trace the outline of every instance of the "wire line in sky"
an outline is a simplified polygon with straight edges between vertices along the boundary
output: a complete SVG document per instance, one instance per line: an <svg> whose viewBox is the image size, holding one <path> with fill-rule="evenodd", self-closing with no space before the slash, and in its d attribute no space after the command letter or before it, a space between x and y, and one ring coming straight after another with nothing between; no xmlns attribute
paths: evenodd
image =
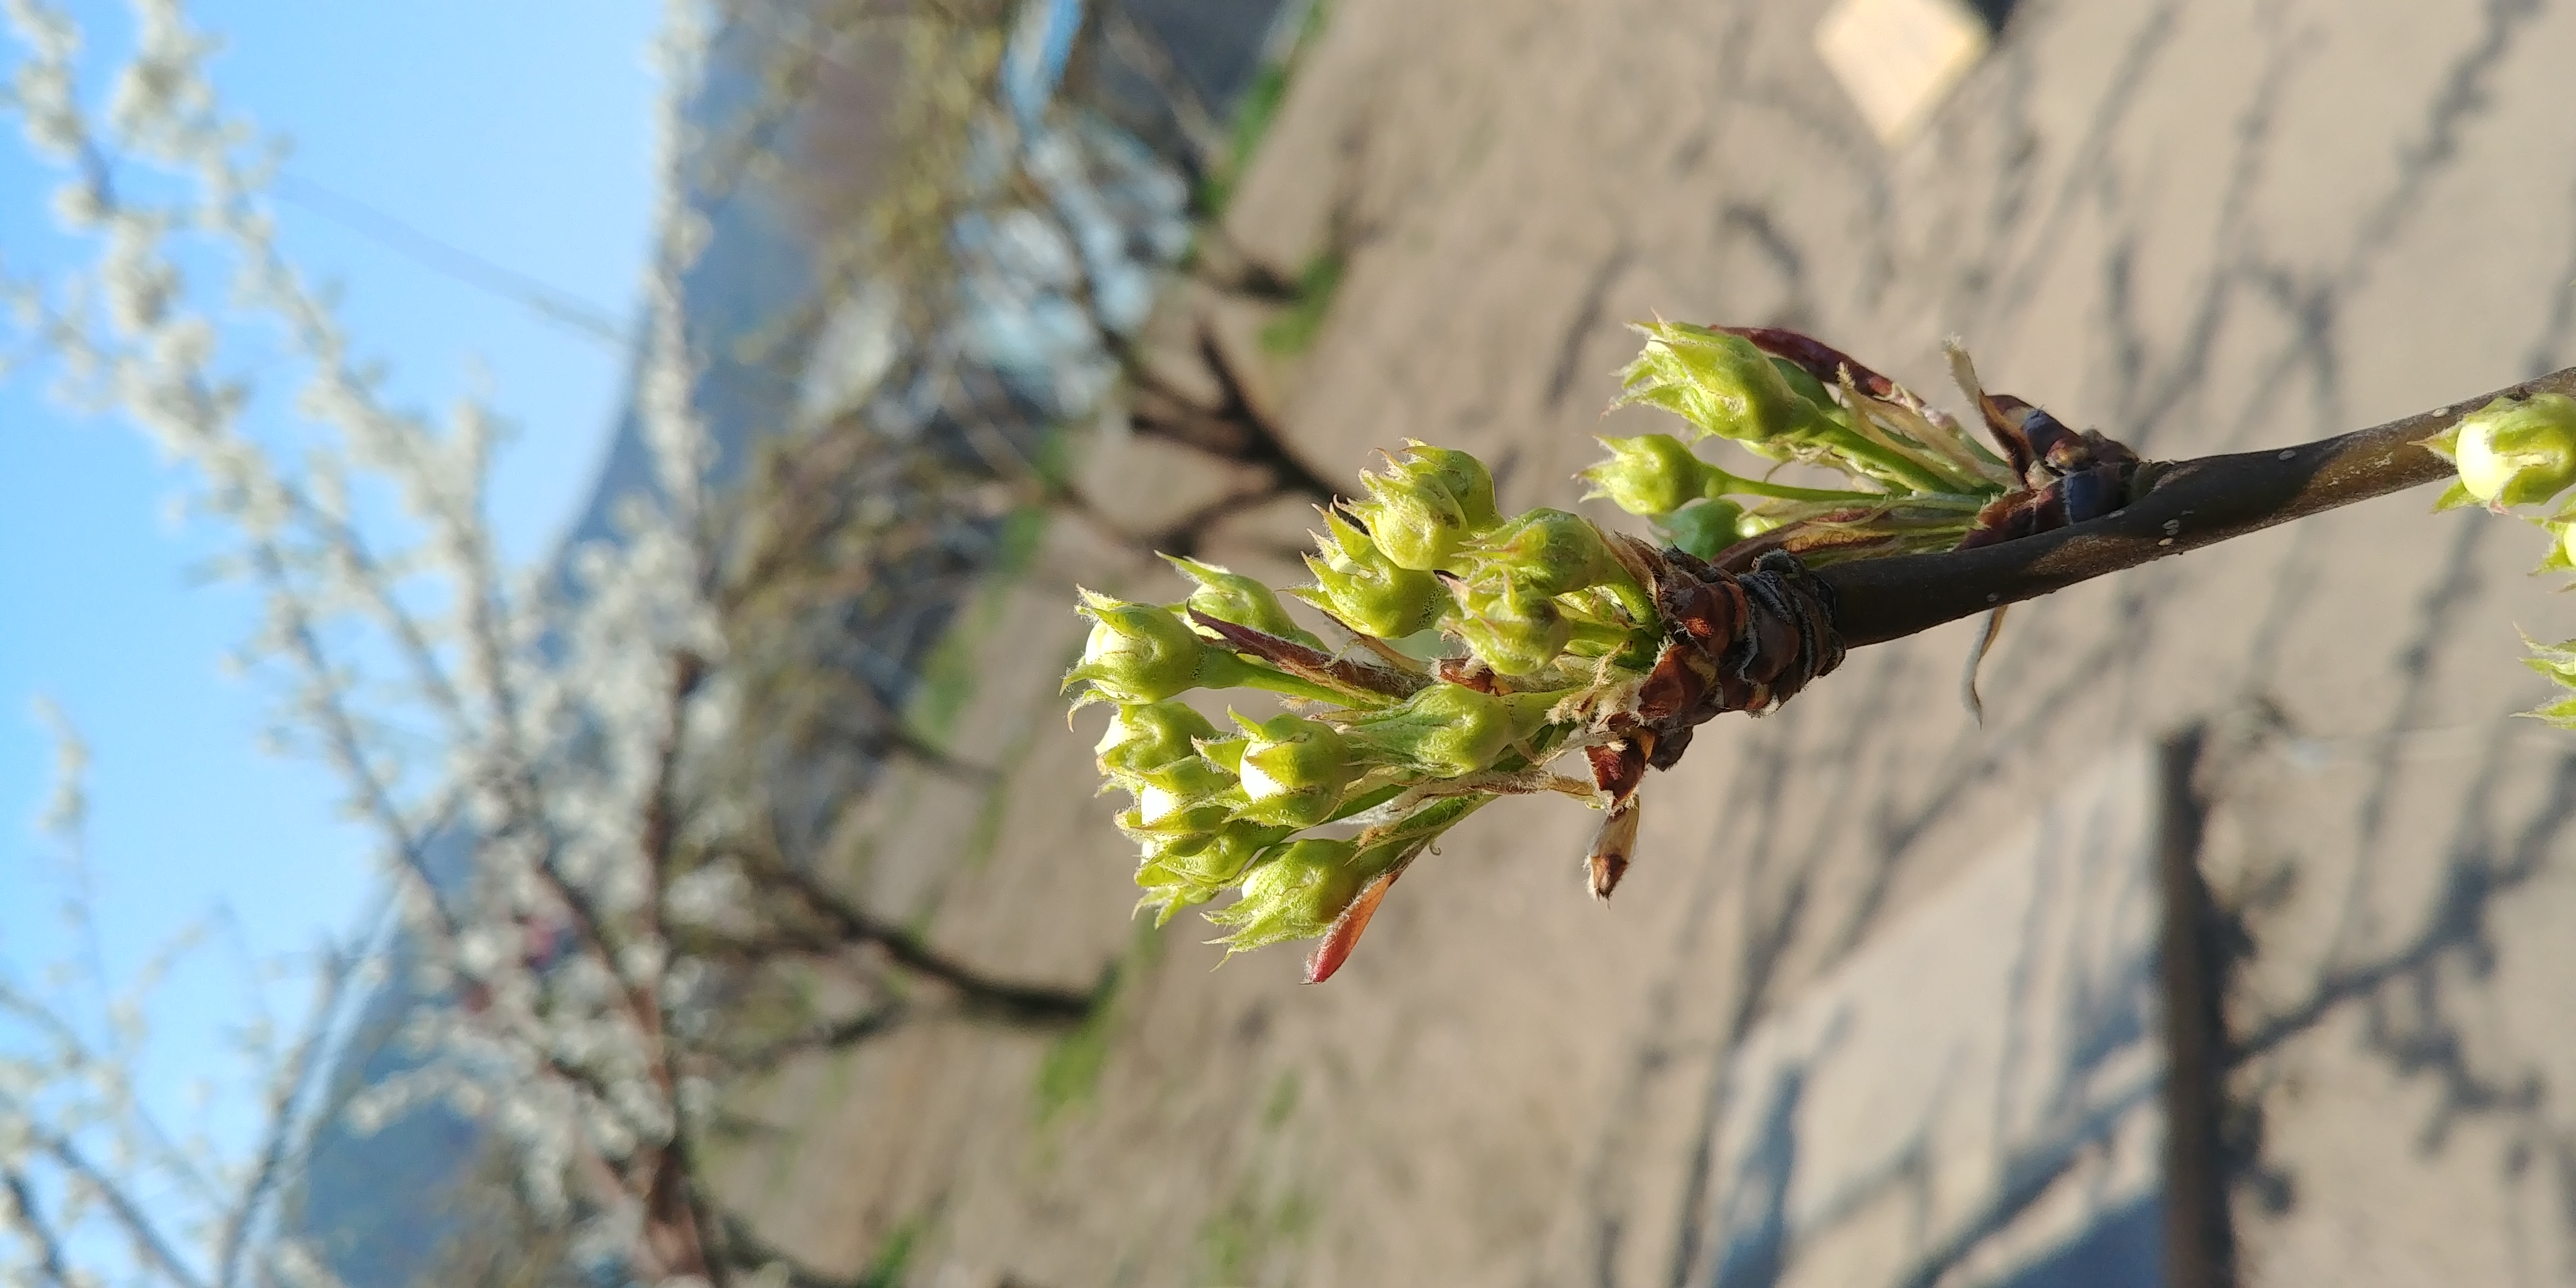
<svg viewBox="0 0 2576 1288"><path fill-rule="evenodd" d="M424 266L469 285L516 302L547 319L622 352L628 344L627 328L606 308L445 241L363 201L294 174L281 172L274 176L272 191L280 200L339 225Z"/></svg>

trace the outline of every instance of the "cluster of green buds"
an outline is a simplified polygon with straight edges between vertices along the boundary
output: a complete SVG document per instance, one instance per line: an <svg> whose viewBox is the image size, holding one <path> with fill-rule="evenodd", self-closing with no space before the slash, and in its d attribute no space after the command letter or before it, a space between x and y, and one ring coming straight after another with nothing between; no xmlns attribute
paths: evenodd
<svg viewBox="0 0 2576 1288"><path fill-rule="evenodd" d="M1320 552L1306 558L1316 584L1290 591L1352 631L1384 641L1403 640L1436 629L1457 639L1482 669L1507 677L1528 677L1652 644L1656 618L1641 585L1616 559L1598 528L1571 512L1540 507L1506 520L1499 513L1490 471L1470 453L1412 442L1380 472L1361 474L1366 497L1323 515L1327 532L1316 537Z"/></svg>
<svg viewBox="0 0 2576 1288"><path fill-rule="evenodd" d="M1624 370L1620 402L1656 406L1679 415L1692 438L1729 440L1770 467L1793 462L1843 474L1844 487L1804 487L1738 473L1701 459L1683 439L1661 432L1601 440L1611 456L1582 474L1597 496L1652 522L1673 546L1707 560L1734 544L1795 523L1806 538L1797 548L1812 562L1949 548L1959 543L1985 508L2021 484L2007 464L1901 386L1800 335L1756 329L1726 330L1659 321L1635 327L1646 338L1642 354Z"/></svg>
<svg viewBox="0 0 2576 1288"><path fill-rule="evenodd" d="M1654 523L1669 543L1660 550L1555 508L1502 515L1490 471L1470 453L1414 443L1362 478L1365 496L1324 511L1297 617L1269 585L1210 563L1170 559L1193 587L1179 603L1143 603L1080 592L1091 634L1064 683L1076 707L1107 702L1116 712L1094 751L1108 787L1129 797L1115 821L1140 849L1136 880L1158 922L1233 891L1235 900L1206 914L1231 954L1294 939L1321 940L1305 965L1309 983L1338 971L1393 883L1464 818L1503 796L1562 792L1604 811L1584 868L1593 895L1606 899L1631 862L1642 776L1676 762L1699 724L1721 713L1769 711L1839 664L1844 652L1832 582L1809 575L1813 564L2008 541L2111 514L2153 488L2165 469L2093 430L2076 431L2023 400L1983 390L1963 350L1951 346L1952 373L2004 455L1995 455L1899 384L1793 331L1656 323L1624 377L1622 398L1679 415L1688 438L1656 432L1603 440L1610 457L1582 473L1596 495ZM2517 513L2550 533L2548 568L2576 570L2576 398L2549 392L2489 403L2425 445L2455 463L2459 478L2440 503ZM1839 472L1843 486L1814 488L1733 471L1698 457L1695 443L1727 439L1759 461ZM2576 641L2531 647L2530 664L2572 694L2528 714L2576 729ZM1264 704L1251 715L1200 694L1256 690ZM1552 769L1578 756L1587 778Z"/></svg>
<svg viewBox="0 0 2576 1288"><path fill-rule="evenodd" d="M1806 562L1956 546L2000 498L2037 488L2016 473L2032 443L1999 431L2016 464L2007 464L1895 383L1802 335L1652 323L1621 398L1676 412L1692 439L1730 439L1766 465L1759 478L1702 461L1683 438L1655 433L1606 441L1612 457L1584 474L1598 494L1658 525L1668 548L1605 533L1582 515L1550 507L1503 515L1488 468L1467 452L1413 443L1361 478L1363 496L1324 511L1307 584L1283 592L1207 563L1171 560L1194 587L1181 603L1138 603L1082 592L1092 633L1066 690L1119 709L1096 752L1110 788L1131 798L1117 823L1139 845L1142 903L1163 919L1234 890L1236 900L1209 913L1230 953L1296 938L1322 939L1306 969L1311 981L1337 970L1390 885L1457 822L1500 796L1553 792L1582 798L1605 813L1584 870L1593 895L1606 898L1629 865L1640 776L1680 755L1695 724L1725 711L1764 711L1840 661L1829 603L1803 573ZM1771 481L1767 467L1787 462L1839 471L1848 486L1824 489ZM1252 713L1188 695L1227 688L1270 694ZM1758 534L1766 543L1724 568L1715 557ZM1588 777L1554 772L1559 757L1579 757Z"/></svg>
<svg viewBox="0 0 2576 1288"><path fill-rule="evenodd" d="M1309 585L1288 590L1336 640L1332 646L1291 615L1280 593L1250 577L1192 559L1169 560L1195 587L1180 603L1132 603L1085 591L1079 609L1093 624L1081 658L1065 678L1076 705L1111 703L1117 712L1094 751L1109 786L1130 798L1116 822L1139 845L1141 901L1162 919L1234 889L1237 900L1211 914L1230 953L1301 937L1326 940L1308 964L1311 979L1329 975L1347 954L1387 886L1450 827L1498 796L1544 791L1592 796L1592 783L1546 772L1546 762L1581 745L1596 714L1586 697L1623 682L1631 689L1657 656L1664 628L1646 588L1592 522L1566 511L1540 508L1507 518L1497 510L1490 472L1472 454L1415 444L1366 476L1364 497L1324 514ZM1221 689L1264 690L1286 709L1260 714L1190 705L1186 694Z"/></svg>
<svg viewBox="0 0 2576 1288"><path fill-rule="evenodd" d="M2526 399L2497 398L2422 444L2453 463L2458 477L2436 504L2436 510L2480 505L2497 514L2521 516L2547 532L2550 544L2536 572L2576 571L2576 464L2576 399L2554 392L2540 392ZM2528 664L2563 688L2576 690L2576 640L2552 646L2532 644ZM2553 702L2527 713L2563 727L2576 729L2576 697Z"/></svg>

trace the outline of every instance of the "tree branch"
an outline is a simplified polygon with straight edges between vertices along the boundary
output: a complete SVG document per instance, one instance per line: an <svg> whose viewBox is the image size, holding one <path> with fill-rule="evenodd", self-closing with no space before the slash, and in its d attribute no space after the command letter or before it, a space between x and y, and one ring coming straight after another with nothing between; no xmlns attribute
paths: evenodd
<svg viewBox="0 0 2576 1288"><path fill-rule="evenodd" d="M744 851L744 858L758 866L760 875L794 895L805 908L825 922L838 943L873 943L898 966L946 985L957 992L961 1010L987 1018L1034 1027L1067 1027L1086 1019L1105 992L1107 981L1090 993L1052 986L990 976L934 949L909 930L871 914L781 856L765 852Z"/></svg>
<svg viewBox="0 0 2576 1288"><path fill-rule="evenodd" d="M330 1036L344 990L359 963L358 952L334 949L321 974L309 1021L269 1089L265 1138L237 1202L225 1219L216 1245L215 1282L227 1288L240 1282L243 1258L257 1217L277 1184L302 1131L296 1108L308 1102L313 1079L323 1067L324 1044Z"/></svg>
<svg viewBox="0 0 2576 1288"><path fill-rule="evenodd" d="M2101 519L1973 550L1855 561L1816 569L1813 574L1838 596L1836 624L1847 647L1890 641L2000 606L2052 593L2081 582L2327 510L2449 478L2453 467L2419 444L2498 397L2523 398L2542 391L2576 395L2576 366L2375 427L2291 448L2199 458L2173 464L2144 498Z"/></svg>
<svg viewBox="0 0 2576 1288"><path fill-rule="evenodd" d="M59 1238L38 1207L33 1187L22 1172L14 1169L0 1169L0 1195L7 1198L11 1222L34 1247L37 1254L37 1270L51 1288L63 1288L71 1282Z"/></svg>
<svg viewBox="0 0 2576 1288"><path fill-rule="evenodd" d="M717 1053L717 1059L729 1080L757 1077L776 1072L791 1056L848 1049L890 1032L911 1017L912 1009L905 1003L895 1002L852 1017L741 1050Z"/></svg>
<svg viewBox="0 0 2576 1288"><path fill-rule="evenodd" d="M40 1150L50 1155L62 1170L89 1186L108 1210L134 1250L137 1261L153 1266L181 1288L208 1288L205 1280L191 1269L134 1195L98 1166L68 1138L40 1128L29 1132L29 1140Z"/></svg>

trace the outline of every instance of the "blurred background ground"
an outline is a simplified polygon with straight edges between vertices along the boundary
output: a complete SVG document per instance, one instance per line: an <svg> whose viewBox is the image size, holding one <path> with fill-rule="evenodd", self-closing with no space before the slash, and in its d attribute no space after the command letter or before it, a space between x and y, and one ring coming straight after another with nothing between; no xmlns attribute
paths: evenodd
<svg viewBox="0 0 2576 1288"><path fill-rule="evenodd" d="M2576 909L2576 749L2507 718L2541 696L2512 631L2568 635L2576 610L2524 574L2538 546L2513 525L2385 500L2082 587L2017 610L1987 666L1982 727L1953 696L1973 624L1866 650L1779 716L1715 727L1653 790L1639 865L1606 910L1580 895L1581 812L1510 803L1470 822L1396 891L1352 965L1326 987L1301 989L1286 949L1217 965L1190 917L1158 934L1126 919L1128 853L1092 792L1089 719L1064 732L1054 680L1080 644L1067 588L1169 594L1169 576L1087 520L1053 521L1024 570L990 580L955 629L973 689L941 723L958 758L998 768L992 787L898 765L843 822L840 856L872 895L994 967L1080 986L1118 962L1115 1004L1074 1039L927 1027L785 1073L759 1097L779 1139L733 1168L774 1238L854 1270L898 1246L907 1282L930 1284L1712 1284L1824 1282L1837 1237L1884 1242L1887 1283L1991 1282L2060 1272L2035 1253L2002 1270L1908 1207L1901 1175L1836 1209L1748 1210L1721 1138L1747 1038L2005 844L2065 787L2187 723L2214 720L2203 866L2236 925L2225 1143L2241 1274L2253 1283L2553 1282L2576 1276L2576 1131L2562 1100L2576 1069L2563 924ZM1943 391L1938 342L1964 336L1989 381L2164 458L2299 442L2428 407L2576 361L2576 8L2534 0L2370 4L2179 0L2008 5L1994 49L1914 138L1884 149L1817 59L1815 0L1697 5L1339 0L1322 19L1223 221L1236 245L1286 276L1328 261L1340 274L1307 344L1263 344L1260 308L1172 292L1157 331L1176 346L1206 317L1314 473L1337 480L1407 436L1473 449L1495 465L1506 506L1570 503L1594 433L1655 429L1645 410L1599 416L1637 317L1794 326L1822 335L1923 391ZM1227 485L1204 459L1112 426L1084 445L1077 477L1096 510L1141 532ZM1305 518L1285 503L1218 524L1202 555L1285 578ZM1967 1015L1994 1004L1927 982L1911 1005ZM1971 905L1954 933L1994 933Z"/></svg>

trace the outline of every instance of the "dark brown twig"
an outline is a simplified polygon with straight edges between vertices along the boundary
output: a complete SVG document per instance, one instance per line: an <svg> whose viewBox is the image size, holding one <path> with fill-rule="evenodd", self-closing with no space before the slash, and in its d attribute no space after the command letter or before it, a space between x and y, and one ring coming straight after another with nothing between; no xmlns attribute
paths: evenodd
<svg viewBox="0 0 2576 1288"><path fill-rule="evenodd" d="M913 1007L897 1001L838 1021L820 1025L782 1038L722 1054L720 1058L729 1078L754 1078L778 1071L791 1056L846 1050L887 1034L914 1016Z"/></svg>
<svg viewBox="0 0 2576 1288"><path fill-rule="evenodd" d="M936 950L910 931L866 911L812 874L772 853L747 849L742 856L759 881L794 895L809 912L828 925L832 940L839 944L873 944L898 966L954 989L961 1010L1001 1022L1039 1027L1065 1027L1088 1018L1107 986L1087 992L992 976Z"/></svg>
<svg viewBox="0 0 2576 1288"><path fill-rule="evenodd" d="M2331 509L2449 478L2452 466L2419 444L2498 397L2523 398L2542 391L2576 395L2576 367L2357 432L2294 447L2193 459L2172 465L2146 497L2101 519L1972 550L1856 561L1815 569L1814 576L1838 595L1837 627L1849 648L1897 639L1999 606L2045 595L2087 580Z"/></svg>

